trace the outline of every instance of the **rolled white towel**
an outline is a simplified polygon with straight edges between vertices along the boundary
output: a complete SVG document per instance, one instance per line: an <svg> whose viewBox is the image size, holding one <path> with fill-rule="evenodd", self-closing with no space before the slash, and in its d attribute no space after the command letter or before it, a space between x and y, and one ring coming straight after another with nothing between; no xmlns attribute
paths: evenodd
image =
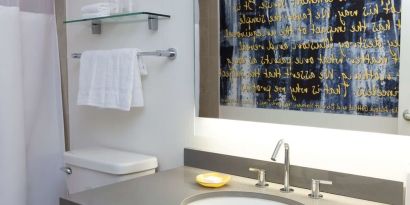
<svg viewBox="0 0 410 205"><path fill-rule="evenodd" d="M105 3L98 3L86 5L81 8L81 12L84 13L91 13L108 12L113 13L118 12L119 8L118 4L112 3L108 3L109 2Z"/></svg>

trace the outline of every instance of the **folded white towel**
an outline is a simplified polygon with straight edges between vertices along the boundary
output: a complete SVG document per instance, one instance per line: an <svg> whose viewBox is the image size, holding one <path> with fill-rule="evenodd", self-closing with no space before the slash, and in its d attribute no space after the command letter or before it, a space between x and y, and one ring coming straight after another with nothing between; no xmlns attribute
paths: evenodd
<svg viewBox="0 0 410 205"><path fill-rule="evenodd" d="M84 13L98 13L102 11L104 12L108 12L107 11L111 13L118 13L119 8L118 4L112 3L105 3L101 2L103 3L97 3L86 5L81 8L81 12Z"/></svg>
<svg viewBox="0 0 410 205"><path fill-rule="evenodd" d="M82 18L95 18L109 16L110 14L110 12L108 11L99 11L101 12L93 13L84 13L82 14Z"/></svg>
<svg viewBox="0 0 410 205"><path fill-rule="evenodd" d="M139 59L136 49L116 49L118 50L102 51L87 51L83 53L81 59L78 99L77 101L78 105L85 105L103 108L109 108L129 111L131 107L140 107L144 106L141 76L141 71L140 69L143 64Z"/></svg>

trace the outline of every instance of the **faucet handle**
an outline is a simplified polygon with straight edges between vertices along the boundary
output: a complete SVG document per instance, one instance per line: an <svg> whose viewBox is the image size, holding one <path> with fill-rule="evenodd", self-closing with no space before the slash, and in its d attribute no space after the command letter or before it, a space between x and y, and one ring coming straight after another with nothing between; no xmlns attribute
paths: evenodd
<svg viewBox="0 0 410 205"><path fill-rule="evenodd" d="M311 190L311 194L307 195L311 198L314 199L320 199L324 197L322 196L324 195L320 194L320 184L328 185L332 185L333 183L332 181L320 180L312 179Z"/></svg>
<svg viewBox="0 0 410 205"><path fill-rule="evenodd" d="M266 182L266 173L265 175L266 171L264 169L250 168L249 167L249 171L253 172L257 172L258 174L258 182L254 185L257 187L263 188L269 186Z"/></svg>

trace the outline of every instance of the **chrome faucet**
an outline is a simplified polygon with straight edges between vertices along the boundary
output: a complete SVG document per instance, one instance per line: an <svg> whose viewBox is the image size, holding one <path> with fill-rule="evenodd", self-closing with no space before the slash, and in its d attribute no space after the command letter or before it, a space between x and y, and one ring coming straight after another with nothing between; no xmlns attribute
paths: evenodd
<svg viewBox="0 0 410 205"><path fill-rule="evenodd" d="M284 186L280 191L285 193L289 193L295 191L291 188L290 187L290 182L289 178L290 174L290 169L289 150L289 145L288 143L284 143L284 141L283 139L278 142L274 151L271 158L272 161L276 162L276 159L280 149L281 148L283 144L285 148L285 152L284 171Z"/></svg>

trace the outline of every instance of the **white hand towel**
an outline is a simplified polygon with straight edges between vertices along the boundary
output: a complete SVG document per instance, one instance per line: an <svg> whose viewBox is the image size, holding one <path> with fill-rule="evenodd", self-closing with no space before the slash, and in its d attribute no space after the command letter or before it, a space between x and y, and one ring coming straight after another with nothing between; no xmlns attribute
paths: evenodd
<svg viewBox="0 0 410 205"><path fill-rule="evenodd" d="M406 205L410 205L410 164L408 164L406 174L406 181L405 185L406 187L406 194L405 203Z"/></svg>
<svg viewBox="0 0 410 205"><path fill-rule="evenodd" d="M142 86L140 73L139 69L135 69L137 61L136 49L116 49L118 50L104 51L87 51L82 54L81 61L78 99L77 101L78 105L85 105L94 106L102 108L109 108L129 111L134 102L138 100L138 105L143 106Z"/></svg>
<svg viewBox="0 0 410 205"><path fill-rule="evenodd" d="M98 13L102 11L104 12L107 11L113 13L118 12L119 7L118 4L112 3L96 3L92 4L86 5L81 8L81 12L84 13Z"/></svg>
<svg viewBox="0 0 410 205"><path fill-rule="evenodd" d="M140 49L136 49L137 55L137 61L136 66L137 64L137 69L139 69L141 73L141 75L145 75L144 76L148 75L148 71L145 63L144 62L143 57L139 55L138 55L141 51Z"/></svg>
<svg viewBox="0 0 410 205"><path fill-rule="evenodd" d="M141 51L138 49L136 49L136 61L135 63L136 67L134 79L134 84L132 100L131 105L133 107L142 107L144 106L143 93L142 85L141 80L142 82L141 77L143 75L148 75L147 69L142 57L137 54Z"/></svg>

